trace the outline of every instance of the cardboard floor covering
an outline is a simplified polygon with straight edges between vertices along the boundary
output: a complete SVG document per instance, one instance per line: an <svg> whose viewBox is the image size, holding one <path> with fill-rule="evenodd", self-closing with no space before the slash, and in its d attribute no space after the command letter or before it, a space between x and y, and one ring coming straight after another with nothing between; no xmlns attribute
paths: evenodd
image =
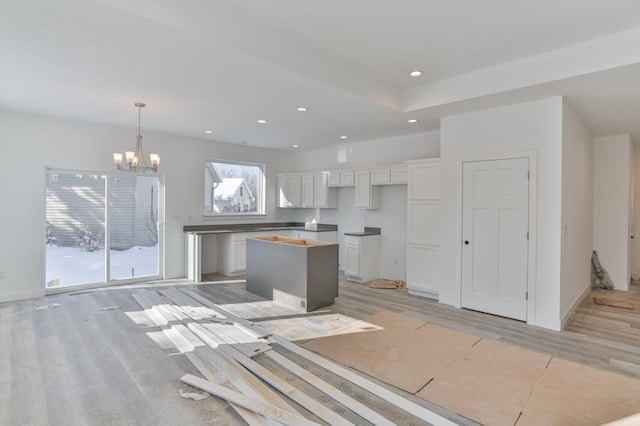
<svg viewBox="0 0 640 426"><path fill-rule="evenodd" d="M629 416L640 412L640 381L584 365L558 359L548 355L426 323L420 320L388 312L383 312L350 325L340 331L345 334L315 339L305 343L305 347L328 357L483 424L492 425L599 425Z"/></svg>
<svg viewBox="0 0 640 426"><path fill-rule="evenodd" d="M305 347L411 393L416 393L434 377L452 363L474 344L479 341L479 337L426 323L420 320L388 312L384 312L370 317L352 328L353 334L345 334L350 330L342 330L342 334L312 340L304 344ZM363 333L357 332L370 327L376 331Z"/></svg>
<svg viewBox="0 0 640 426"><path fill-rule="evenodd" d="M523 349L491 340L483 339L447 368L417 394L421 398L433 402L486 425L514 425L520 414L537 380L551 360L551 356Z"/></svg>
<svg viewBox="0 0 640 426"><path fill-rule="evenodd" d="M576 363L554 358L538 382L522 413L518 426L537 425L565 425L569 426L600 425L620 419L640 412L640 381L624 376Z"/></svg>

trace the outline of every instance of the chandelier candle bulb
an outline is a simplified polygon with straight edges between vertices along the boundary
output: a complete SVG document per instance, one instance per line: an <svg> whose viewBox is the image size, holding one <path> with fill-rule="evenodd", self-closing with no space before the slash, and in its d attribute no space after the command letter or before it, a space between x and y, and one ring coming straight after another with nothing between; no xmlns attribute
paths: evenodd
<svg viewBox="0 0 640 426"><path fill-rule="evenodd" d="M113 158L114 162L119 170L121 167L123 156L123 154L121 153L113 153Z"/></svg>
<svg viewBox="0 0 640 426"><path fill-rule="evenodd" d="M150 155L150 161L153 168L156 169L158 168L160 162L160 158L159 154L153 153L151 154Z"/></svg>
<svg viewBox="0 0 640 426"><path fill-rule="evenodd" d="M135 152L131 151L126 151L125 153L125 157L128 164L131 166L133 165L135 157Z"/></svg>

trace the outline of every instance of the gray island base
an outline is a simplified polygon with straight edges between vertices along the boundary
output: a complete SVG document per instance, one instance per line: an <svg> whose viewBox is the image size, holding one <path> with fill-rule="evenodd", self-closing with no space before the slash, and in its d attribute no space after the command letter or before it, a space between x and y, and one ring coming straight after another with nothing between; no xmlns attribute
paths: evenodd
<svg viewBox="0 0 640 426"><path fill-rule="evenodd" d="M246 290L302 312L306 312L332 305L338 294L338 244L315 241L290 239L272 236L270 237L259 237L247 239L246 276Z"/></svg>

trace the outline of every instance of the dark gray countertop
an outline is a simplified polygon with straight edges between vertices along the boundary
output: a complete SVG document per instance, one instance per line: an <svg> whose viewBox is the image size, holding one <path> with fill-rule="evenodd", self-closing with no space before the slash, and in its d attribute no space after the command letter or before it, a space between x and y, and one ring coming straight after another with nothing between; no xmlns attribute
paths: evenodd
<svg viewBox="0 0 640 426"><path fill-rule="evenodd" d="M304 223L296 222L279 222L275 223L228 224L222 225L187 225L183 227L183 232L187 233L198 234L225 233L256 232L263 231L286 230L294 230L314 232L322 232L337 231L337 225L323 224L318 224L317 230L309 230L305 229Z"/></svg>
<svg viewBox="0 0 640 426"><path fill-rule="evenodd" d="M380 235L381 233L381 228L371 227L365 227L363 232L356 232L344 233L344 235L351 236L361 236Z"/></svg>

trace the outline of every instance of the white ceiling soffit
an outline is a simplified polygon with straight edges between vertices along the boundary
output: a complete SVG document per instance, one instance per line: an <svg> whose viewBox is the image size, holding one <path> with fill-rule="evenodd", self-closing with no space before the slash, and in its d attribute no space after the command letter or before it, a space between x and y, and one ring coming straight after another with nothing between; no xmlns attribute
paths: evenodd
<svg viewBox="0 0 640 426"><path fill-rule="evenodd" d="M564 94L594 133L640 133L639 87L635 64L640 64L640 2L633 0L541 0L521 3L510 0L363 0L308 2L292 0L191 0L183 3L172 0L3 0L0 7L0 81L11 83L0 85L0 107L135 127L134 101L144 101L143 128L202 138L204 128L216 131L209 139L287 150L294 143L306 150L338 143L339 135L347 134L352 142L438 129L440 117L520 101ZM407 73L415 68L426 72L422 78L410 79ZM310 107L308 114L295 112L297 105ZM260 117L270 120L267 125L255 124ZM408 126L407 118L418 118L419 122Z"/></svg>

